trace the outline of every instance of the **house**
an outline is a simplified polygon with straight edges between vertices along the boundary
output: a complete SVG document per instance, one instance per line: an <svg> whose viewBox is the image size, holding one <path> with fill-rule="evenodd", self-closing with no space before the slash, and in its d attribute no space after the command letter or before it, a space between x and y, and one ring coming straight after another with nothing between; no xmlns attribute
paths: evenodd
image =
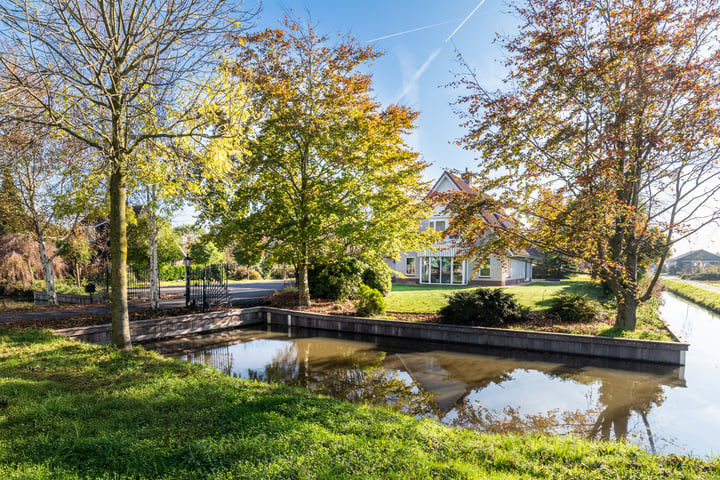
<svg viewBox="0 0 720 480"><path fill-rule="evenodd" d="M685 273L696 273L702 268L714 265L720 265L720 256L716 255L705 250L700 249L682 254L667 260L666 265L668 272L672 274Z"/></svg>
<svg viewBox="0 0 720 480"><path fill-rule="evenodd" d="M542 257L529 248L519 252L509 252L505 257L491 256L487 262L479 264L471 259L462 258L462 250L445 236L433 251L405 252L399 258L387 260L388 265L393 271L393 283L501 286L516 285L532 281L532 262L538 260ZM445 171L431 189L430 194L438 192L459 191L471 193L478 193L469 184L469 175L462 178ZM420 228L424 230L429 228L437 232L446 231L451 217L444 213L442 208L437 208L429 219L423 220ZM508 220L503 214L488 212L484 219L491 225Z"/></svg>

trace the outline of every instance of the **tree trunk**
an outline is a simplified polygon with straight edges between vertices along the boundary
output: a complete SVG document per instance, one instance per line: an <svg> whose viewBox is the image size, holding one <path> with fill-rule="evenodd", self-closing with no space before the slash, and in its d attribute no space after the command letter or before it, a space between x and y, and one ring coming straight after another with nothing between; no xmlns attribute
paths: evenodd
<svg viewBox="0 0 720 480"><path fill-rule="evenodd" d="M157 234L157 218L155 213L156 205L156 198L155 193L152 187L148 187L147 192L148 224L149 246L150 272L150 298L151 308L155 310L159 309L160 303L160 294L158 276L158 260L157 245L158 241Z"/></svg>
<svg viewBox="0 0 720 480"><path fill-rule="evenodd" d="M111 262L111 284L112 344L124 350L131 350L131 343L127 299L127 269L126 265L127 255L126 214L126 191L127 175L125 158L124 154L116 152L116 156L110 177L110 240Z"/></svg>
<svg viewBox="0 0 720 480"><path fill-rule="evenodd" d="M52 269L52 261L48 256L43 234L39 234L38 237L39 251L44 274L46 286L47 299L48 305L57 305L57 299L54 282L54 277Z"/></svg>
<svg viewBox="0 0 720 480"><path fill-rule="evenodd" d="M618 305L615 326L628 330L635 330L637 322L637 310L639 302L633 293L629 292L616 295Z"/></svg>
<svg viewBox="0 0 720 480"><path fill-rule="evenodd" d="M299 306L311 306L308 281L308 266L307 261L303 260L298 263L298 284Z"/></svg>

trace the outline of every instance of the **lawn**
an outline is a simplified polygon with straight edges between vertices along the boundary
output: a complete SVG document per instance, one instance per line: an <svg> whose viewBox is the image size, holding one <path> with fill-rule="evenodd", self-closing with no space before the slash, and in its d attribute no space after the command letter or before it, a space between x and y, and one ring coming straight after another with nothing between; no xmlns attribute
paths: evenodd
<svg viewBox="0 0 720 480"><path fill-rule="evenodd" d="M629 443L596 443L577 438L485 434L441 426L437 422L367 405L355 405L312 394L306 390L237 379L206 366L169 360L141 349L126 352L70 341L39 331L10 332L0 329L0 479L223 479L388 478L587 479L720 478L719 463L687 457L649 455Z"/></svg>
<svg viewBox="0 0 720 480"><path fill-rule="evenodd" d="M515 295L520 304L529 308L533 311L541 311L547 308L549 304L549 298L558 293L573 293L587 296L591 300L604 300L602 289L597 282L593 282L588 276L579 276L572 279L555 282L535 282L524 285L509 287L501 287L506 291ZM410 313L434 313L447 304L447 295L458 290L478 287L438 285L415 285L393 284L391 293L386 297L386 308L387 312Z"/></svg>

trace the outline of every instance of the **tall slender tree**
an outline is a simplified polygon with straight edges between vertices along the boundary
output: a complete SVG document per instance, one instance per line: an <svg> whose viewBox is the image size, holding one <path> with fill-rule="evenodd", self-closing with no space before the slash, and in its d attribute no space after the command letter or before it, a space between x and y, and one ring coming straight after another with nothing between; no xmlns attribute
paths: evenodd
<svg viewBox="0 0 720 480"><path fill-rule="evenodd" d="M126 201L130 162L137 149L150 140L177 137L194 138L217 135L218 130L209 128L222 115L225 122L231 122L210 82L217 64L226 52L228 33L250 17L237 3L220 0L69 0L61 2L50 0L8 0L0 3L0 83L4 85L0 100L11 105L19 92L32 97L37 108L17 120L44 124L63 131L97 150L104 160L109 181L111 248L112 343L123 349L131 348L127 305L126 238ZM168 112L162 123L147 122L148 116L157 115L159 110Z"/></svg>
<svg viewBox="0 0 720 480"><path fill-rule="evenodd" d="M317 33L312 26L286 18L281 29L270 29L243 37L234 37L239 53L226 67L230 81L243 84L254 107L255 129L246 154L236 158L237 169L227 190L216 191L206 196L203 206L204 217L214 224L214 230L226 245L240 246L273 255L279 261L297 265L300 303L307 306L310 301L307 280L308 265L315 260L350 253L372 255L392 255L403 249L419 248L427 243L416 227L425 213L421 199L427 188L421 177L426 163L404 143L403 137L412 131L417 113L397 104L384 109L372 95L371 76L360 71L379 54L370 47L361 47L351 40L333 42L329 37Z"/></svg>
<svg viewBox="0 0 720 480"><path fill-rule="evenodd" d="M489 92L471 69L455 84L468 90L457 104L469 132L458 143L481 153L477 186L487 192L497 192L498 204L520 221L491 228L472 215L489 198L457 198L451 204L456 214L453 231L463 237L468 248L504 250L530 243L588 263L607 282L618 302L616 326L635 329L637 305L649 298L673 244L720 218L720 187L718 162L720 158L720 4L713 0L663 0L650 3L639 0L529 0L514 7L524 23L516 36L499 40L508 52L507 91ZM644 285L640 281L645 267L656 262L656 271Z"/></svg>

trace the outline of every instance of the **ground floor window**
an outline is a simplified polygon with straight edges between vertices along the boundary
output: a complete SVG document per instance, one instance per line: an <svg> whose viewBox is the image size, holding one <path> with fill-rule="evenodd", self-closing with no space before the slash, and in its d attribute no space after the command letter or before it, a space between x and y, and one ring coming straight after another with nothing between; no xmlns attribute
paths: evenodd
<svg viewBox="0 0 720 480"><path fill-rule="evenodd" d="M405 273L409 275L415 275L415 258L407 258L406 261L406 271Z"/></svg>
<svg viewBox="0 0 720 480"><path fill-rule="evenodd" d="M420 275L420 282L434 284L466 284L466 261L453 257L420 257L421 270Z"/></svg>

